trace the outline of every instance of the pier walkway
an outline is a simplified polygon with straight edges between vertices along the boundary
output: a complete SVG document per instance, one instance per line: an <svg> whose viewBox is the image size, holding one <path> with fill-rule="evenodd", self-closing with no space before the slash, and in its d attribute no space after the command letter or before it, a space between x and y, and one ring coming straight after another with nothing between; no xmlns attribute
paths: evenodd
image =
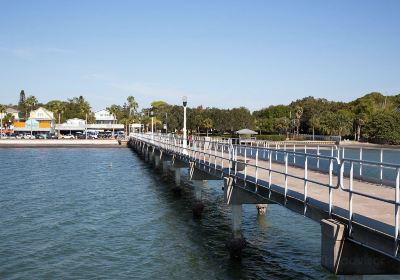
<svg viewBox="0 0 400 280"><path fill-rule="evenodd" d="M169 162L179 176L179 168L188 167L190 180L224 180L224 193L226 202L232 206L233 214L241 215L241 204L264 204L277 203L291 210L321 223L322 240L321 245L321 264L336 274L377 274L400 273L399 233L400 179L400 165L396 164L341 157L337 146L331 145L300 151L294 151L285 146L271 146L252 147L205 139L198 139L188 142L170 135L154 134L134 134L130 136L129 145L152 160L158 165L159 161ZM233 231L237 230L241 222L233 216Z"/></svg>

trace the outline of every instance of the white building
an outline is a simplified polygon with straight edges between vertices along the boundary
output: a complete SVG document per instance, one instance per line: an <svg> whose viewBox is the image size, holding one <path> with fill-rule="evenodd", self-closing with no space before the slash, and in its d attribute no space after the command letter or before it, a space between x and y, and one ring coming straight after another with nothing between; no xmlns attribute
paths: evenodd
<svg viewBox="0 0 400 280"><path fill-rule="evenodd" d="M56 131L63 133L69 132L70 133L79 131L83 132L85 129L85 120L83 120L78 118L74 118L72 119L68 119L65 123L61 124L56 124L55 127Z"/></svg>
<svg viewBox="0 0 400 280"><path fill-rule="evenodd" d="M19 113L20 113L19 111L10 107L8 107L7 109L6 107L5 113L0 113L0 119L2 119L8 114L14 115L13 116L15 121L19 121L20 119Z"/></svg>
<svg viewBox="0 0 400 280"><path fill-rule="evenodd" d="M96 121L95 124L88 124L88 129L104 131L114 131L112 132L119 131L123 131L125 127L124 126L123 124L118 124L117 121L116 117L107 110L104 109L99 111L95 112L95 117Z"/></svg>
<svg viewBox="0 0 400 280"><path fill-rule="evenodd" d="M117 120L116 117L107 110L104 109L96 112L95 113L96 124L115 124Z"/></svg>

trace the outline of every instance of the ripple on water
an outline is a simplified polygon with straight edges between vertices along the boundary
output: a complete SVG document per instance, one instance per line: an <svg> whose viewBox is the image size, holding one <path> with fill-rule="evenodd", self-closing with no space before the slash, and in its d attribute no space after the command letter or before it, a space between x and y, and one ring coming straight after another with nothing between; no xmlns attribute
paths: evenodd
<svg viewBox="0 0 400 280"><path fill-rule="evenodd" d="M164 180L128 149L0 149L0 170L5 174L17 174L0 187L0 278L11 279L73 278L82 279L151 279L294 279L324 278L329 276L319 267L319 225L276 205L270 206L266 217L257 216L254 206L244 206L243 232L248 242L242 262L229 260L225 245L230 236L230 209L224 204L220 181L209 182L203 193L205 208L202 219L193 219L191 208L193 197L192 186L186 183L182 198L176 198L171 191L172 184L170 180ZM300 229L307 232L307 236L298 233Z"/></svg>

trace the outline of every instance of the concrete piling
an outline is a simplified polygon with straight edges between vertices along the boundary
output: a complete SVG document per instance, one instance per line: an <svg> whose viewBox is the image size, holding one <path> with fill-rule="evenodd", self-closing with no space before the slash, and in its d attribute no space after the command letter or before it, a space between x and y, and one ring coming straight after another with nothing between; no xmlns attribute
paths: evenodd
<svg viewBox="0 0 400 280"><path fill-rule="evenodd" d="M258 214L259 215L265 215L266 213L268 204L257 204L256 207Z"/></svg>
<svg viewBox="0 0 400 280"><path fill-rule="evenodd" d="M204 209L204 205L202 201L202 189L206 183L208 181L202 180L195 180L193 181L194 187L195 197L195 201L192 206L193 216L196 218L200 218L202 213Z"/></svg>

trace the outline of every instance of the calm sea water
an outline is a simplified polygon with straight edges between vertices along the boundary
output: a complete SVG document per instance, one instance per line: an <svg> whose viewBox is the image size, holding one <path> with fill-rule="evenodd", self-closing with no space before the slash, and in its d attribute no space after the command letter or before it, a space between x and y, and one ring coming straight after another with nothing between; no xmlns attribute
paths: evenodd
<svg viewBox="0 0 400 280"><path fill-rule="evenodd" d="M251 279L317 279L334 277L320 268L320 229L319 224L293 213L278 205L270 205L266 216L258 216L254 206L244 206L243 233L248 243L241 261L230 260L225 244L230 236L230 208L223 203L222 181L209 182L203 193L205 208L202 219L193 219L191 205L194 198L191 184L184 182L183 197L175 198L171 190L174 185L172 181L164 179L128 149L86 149L82 148L66 149L0 149L1 184L0 189L0 279Z"/></svg>

